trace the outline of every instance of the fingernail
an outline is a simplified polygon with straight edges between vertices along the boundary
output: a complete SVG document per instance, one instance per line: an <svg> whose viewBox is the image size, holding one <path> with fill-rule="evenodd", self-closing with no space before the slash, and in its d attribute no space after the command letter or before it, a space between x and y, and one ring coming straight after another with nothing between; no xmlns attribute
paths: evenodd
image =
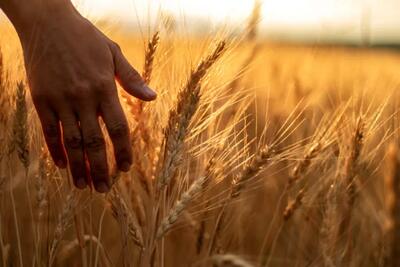
<svg viewBox="0 0 400 267"><path fill-rule="evenodd" d="M84 178L80 178L82 179L78 179L76 182L76 186L80 189L84 189L85 188L87 184L85 179Z"/></svg>
<svg viewBox="0 0 400 267"><path fill-rule="evenodd" d="M66 163L66 162L62 160L58 160L56 163L57 167L63 169L65 169L67 164Z"/></svg>
<svg viewBox="0 0 400 267"><path fill-rule="evenodd" d="M146 95L149 99L155 99L157 97L157 93L150 88L146 85L145 84L143 88Z"/></svg>
<svg viewBox="0 0 400 267"><path fill-rule="evenodd" d="M108 184L107 184L104 182L98 182L95 186L97 191L100 193L105 193L109 191L109 187Z"/></svg>
<svg viewBox="0 0 400 267"><path fill-rule="evenodd" d="M128 172L130 169L131 165L132 164L126 161L124 162L120 165L120 170L124 172Z"/></svg>

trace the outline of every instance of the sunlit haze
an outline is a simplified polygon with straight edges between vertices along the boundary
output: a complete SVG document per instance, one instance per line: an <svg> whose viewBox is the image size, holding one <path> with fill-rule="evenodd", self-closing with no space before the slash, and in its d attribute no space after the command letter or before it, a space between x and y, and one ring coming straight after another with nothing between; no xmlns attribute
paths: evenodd
<svg viewBox="0 0 400 267"><path fill-rule="evenodd" d="M400 17L397 13L400 9L400 0L323 0L263 0L263 10L262 29L264 34L289 38L327 39L351 41L357 42L361 37L363 30L367 29L372 41L379 42L393 42L400 41ZM208 25L224 23L228 25L237 26L242 24L251 12L254 1L244 0L148 0L78 0L85 11L93 15L111 15L115 21L126 22L133 24L145 23L148 17L155 17L160 10L174 15L179 19L184 19L190 25L191 20Z"/></svg>
<svg viewBox="0 0 400 267"><path fill-rule="evenodd" d="M400 0L394 0L272 0L264 0L262 11L263 16L261 24L262 34L266 36L294 39L323 40L335 40L357 42L361 39L366 30L372 42L400 42L400 17L398 13L400 9ZM190 27L194 25L198 27L210 27L223 24L235 27L240 27L251 12L253 4L252 0L111 0L74 0L76 4L81 11L90 16L98 18L104 17L111 18L114 23L141 27L156 17L160 11L173 15L179 21L183 21Z"/></svg>

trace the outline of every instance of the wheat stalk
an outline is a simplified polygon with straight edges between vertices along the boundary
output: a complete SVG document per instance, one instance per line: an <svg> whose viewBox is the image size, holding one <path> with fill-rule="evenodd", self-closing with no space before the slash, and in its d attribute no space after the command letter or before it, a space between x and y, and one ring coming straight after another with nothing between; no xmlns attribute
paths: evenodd
<svg viewBox="0 0 400 267"><path fill-rule="evenodd" d="M0 48L0 106L2 110L1 109L0 116L0 126L6 126L7 116L8 115L4 106L6 105L4 105L7 101L6 91L5 84L4 69L3 54L1 50Z"/></svg>
<svg viewBox="0 0 400 267"><path fill-rule="evenodd" d="M153 71L153 65L156 53L160 40L159 32L155 32L148 44L145 54L145 62L142 75L144 82L148 84L150 82L152 73Z"/></svg>
<svg viewBox="0 0 400 267"><path fill-rule="evenodd" d="M362 147L364 142L364 123L362 117L359 117L356 124L356 128L354 133L352 137L352 141L350 149L350 153L348 155L344 164L344 171L345 169L344 175L348 196L349 206L352 206L355 200L356 194L356 189L354 179L357 174L356 169L360 156Z"/></svg>
<svg viewBox="0 0 400 267"><path fill-rule="evenodd" d="M146 215L145 206L141 197L139 191L134 188L130 191L131 195L131 199L132 207L136 216L138 220L138 222L141 227L145 227L146 223Z"/></svg>
<svg viewBox="0 0 400 267"><path fill-rule="evenodd" d="M349 151L345 159L344 166L343 181L345 185L346 193L346 197L347 197L344 209L342 212L342 219L339 224L337 240L340 240L343 236L347 237L347 243L346 241L343 257L343 262L350 262L352 254L353 243L351 238L352 234L352 227L351 223L352 217L352 211L357 195L356 183L355 179L357 175L356 169L358 165L360 158L361 152L364 142L364 138L365 134L364 131L365 125L362 117L360 116L357 121L355 129L353 134L351 140Z"/></svg>
<svg viewBox="0 0 400 267"><path fill-rule="evenodd" d="M182 196L180 200L174 206L169 213L162 221L157 231L157 239L159 239L166 235L171 228L172 228L179 218L182 213L188 206L197 194L202 191L206 182L209 177L208 176L204 176L197 179Z"/></svg>
<svg viewBox="0 0 400 267"><path fill-rule="evenodd" d="M114 187L110 195L110 201L113 214L115 218L118 222L124 231L120 234L124 235L127 234L133 241L136 245L142 249L145 248L141 229L135 217L129 210L125 202L120 195Z"/></svg>
<svg viewBox="0 0 400 267"><path fill-rule="evenodd" d="M147 48L145 52L145 61L143 69L142 78L145 83L148 84L150 83L153 70L154 61L156 52L160 41L159 32L155 32L155 33L149 42ZM143 106L144 104L142 100L137 102L138 107L136 109L136 119L138 122L138 127L140 134L141 132L141 137L146 143L149 142L149 134L148 130L143 122L145 119L143 116Z"/></svg>
<svg viewBox="0 0 400 267"><path fill-rule="evenodd" d="M77 205L77 199L76 195L74 191L71 191L67 196L64 203L61 213L59 215L57 224L55 229L54 234L53 240L50 246L49 258L50 266L52 266L56 256L56 252L60 242L62 239L65 232L68 228L73 217L73 214Z"/></svg>
<svg viewBox="0 0 400 267"><path fill-rule="evenodd" d="M151 83L150 82L153 69L153 65L155 56L160 40L159 36L159 32L156 32L148 43L147 48L145 52L145 61L142 76L143 81L147 84ZM131 114L132 114L136 121L142 120L140 115L142 114L143 108L143 101L134 101L130 95L123 90L121 93L125 103L128 107Z"/></svg>
<svg viewBox="0 0 400 267"><path fill-rule="evenodd" d="M272 162L271 159L276 154L275 145L265 145L263 148L259 149L252 159L248 165L247 163L240 173L233 179L229 197L224 201L217 218L214 228L210 244L208 253L211 254L216 250L216 245L221 243L220 238L222 227L225 222L226 213L228 204L235 199L239 197L246 185L250 180L256 176Z"/></svg>
<svg viewBox="0 0 400 267"><path fill-rule="evenodd" d="M250 17L247 26L247 30L246 39L249 41L253 41L256 39L258 32L258 28L261 18L262 6L262 2L259 0L255 0L251 16Z"/></svg>
<svg viewBox="0 0 400 267"><path fill-rule="evenodd" d="M185 87L179 93L176 107L170 111L168 124L164 132L164 155L162 158L161 168L158 177L158 189L168 185L178 166L181 160L182 147L188 130L189 124L193 116L197 109L200 99L200 94L201 82L210 68L221 56L226 49L226 45L225 41L221 41L217 46L213 53L201 62L195 71L193 71Z"/></svg>
<svg viewBox="0 0 400 267"><path fill-rule="evenodd" d="M390 237L389 243L391 248L387 266L391 266L395 267L400 265L400 156L398 147L396 142L394 142L389 145L388 150L388 173L386 177L386 184L388 192L386 195L388 212L390 216L391 222L388 236Z"/></svg>
<svg viewBox="0 0 400 267"><path fill-rule="evenodd" d="M39 170L36 176L36 182L35 186L36 190L36 198L38 213L38 221L40 221L43 215L44 211L48 205L47 196L47 181L54 175L55 169L52 163L48 153L46 149L42 147L42 152L39 161Z"/></svg>
<svg viewBox="0 0 400 267"><path fill-rule="evenodd" d="M294 168L292 173L288 181L287 188L287 190L291 188L293 184L300 180L302 176L306 173L313 159L317 156L320 151L322 147L320 142L318 141L311 144L308 149L306 149L305 153L302 159L298 162Z"/></svg>
<svg viewBox="0 0 400 267"><path fill-rule="evenodd" d="M52 175L54 168L52 168L48 153L46 149L42 147L42 153L39 160L39 170L35 180L36 181L35 185L36 193L36 200L37 226L37 240L39 240L38 245L37 251L37 255L39 264L42 264L42 246L40 241L42 233L42 228L45 224L43 217L48 207L48 186L47 181Z"/></svg>
<svg viewBox="0 0 400 267"><path fill-rule="evenodd" d="M240 174L233 179L231 194L231 198L238 198L249 181L256 176L265 168L272 162L271 159L276 153L274 145L267 145L260 149L252 159L249 164L246 164Z"/></svg>
<svg viewBox="0 0 400 267"><path fill-rule="evenodd" d="M295 212L302 204L305 192L305 189L301 189L296 196L295 199L288 203L288 204L284 211L283 216L284 220L287 221L292 217Z"/></svg>
<svg viewBox="0 0 400 267"><path fill-rule="evenodd" d="M216 255L212 257L213 266L216 267L252 267L254 266L240 257L236 255L230 254L226 254L224 255Z"/></svg>
<svg viewBox="0 0 400 267"><path fill-rule="evenodd" d="M337 225L338 213L340 212L338 208L338 198L339 194L337 193L338 188L335 184L335 180L328 188L326 194L323 207L323 215L322 220L321 227L319 232L321 237L319 242L320 252L323 258L323 260L326 266L335 266L339 264L338 257L336 257L336 248L334 245L337 241L338 223Z"/></svg>
<svg viewBox="0 0 400 267"><path fill-rule="evenodd" d="M23 83L19 81L17 88L16 105L16 109L14 117L13 131L14 139L13 143L17 150L18 156L21 162L27 171L29 167L30 162L29 155L29 141L27 119L26 92L25 87Z"/></svg>
<svg viewBox="0 0 400 267"><path fill-rule="evenodd" d="M4 72L4 68L3 55L1 47L0 48L0 84L3 84L3 82L4 76L3 78Z"/></svg>

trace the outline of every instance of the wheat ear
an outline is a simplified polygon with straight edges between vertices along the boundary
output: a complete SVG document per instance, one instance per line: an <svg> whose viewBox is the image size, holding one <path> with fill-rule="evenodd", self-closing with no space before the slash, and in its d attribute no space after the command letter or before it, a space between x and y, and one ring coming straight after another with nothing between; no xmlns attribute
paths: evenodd
<svg viewBox="0 0 400 267"><path fill-rule="evenodd" d="M63 203L65 203L61 212L59 215L57 224L55 229L54 234L53 240L50 247L50 252L49 259L50 263L49 265L51 266L55 259L58 246L65 232L68 228L73 217L73 214L75 209L77 205L77 199L76 195L74 191L71 191L67 196L65 202Z"/></svg>
<svg viewBox="0 0 400 267"><path fill-rule="evenodd" d="M344 166L345 171L344 176L347 189L348 196L349 206L352 206L355 200L356 194L356 189L354 179L357 174L356 169L360 156L362 148L364 141L364 123L361 117L357 121L356 128L352 138L350 153L346 159Z"/></svg>
<svg viewBox="0 0 400 267"><path fill-rule="evenodd" d="M200 99L201 93L200 95L201 82L210 68L222 55L226 48L226 44L223 40L217 46L213 53L201 62L197 68L192 73L189 80L183 89L179 93L176 107L170 111L168 124L164 132L164 148L160 172L158 178L158 187L161 188L168 185L174 174L178 165L181 160L181 154L183 145L188 129L191 120L197 109Z"/></svg>
<svg viewBox="0 0 400 267"><path fill-rule="evenodd" d="M17 88L16 104L16 108L13 127L14 141L14 146L17 150L18 156L21 162L27 171L29 167L30 162L29 155L29 141L27 119L26 92L24 84L21 82L19 82Z"/></svg>
<svg viewBox="0 0 400 267"><path fill-rule="evenodd" d="M258 32L258 28L261 18L262 6L262 2L259 0L255 0L254 3L253 9L250 17L248 21L247 28L246 39L249 41L254 41L257 37Z"/></svg>
<svg viewBox="0 0 400 267"><path fill-rule="evenodd" d="M320 142L319 141L312 143L306 150L302 159L298 162L294 168L292 173L288 181L287 188L287 190L291 188L291 186L301 179L301 178L307 171L312 161L318 154L322 147Z"/></svg>
<svg viewBox="0 0 400 267"><path fill-rule="evenodd" d="M157 31L152 37L148 44L145 54L145 62L142 75L144 82L148 84L150 82L152 73L153 71L153 65L156 53L160 40L159 32Z"/></svg>
<svg viewBox="0 0 400 267"><path fill-rule="evenodd" d="M225 222L226 212L227 207L230 202L235 199L238 198L249 181L256 176L273 161L270 161L276 152L274 145L265 145L263 148L259 149L252 159L249 164L245 165L242 171L233 179L232 184L231 191L229 197L224 201L217 217L217 218L211 239L208 252L210 256L216 249L216 245L221 243L220 238L222 227Z"/></svg>
<svg viewBox="0 0 400 267"><path fill-rule="evenodd" d="M153 69L153 65L156 51L157 50L160 38L159 37L159 32L156 32L148 43L145 53L145 62L143 71L142 76L143 81L147 84L150 82ZM143 103L140 101L134 101L131 95L123 91L121 93L124 100L134 118L138 121L140 120L140 114L142 113Z"/></svg>
<svg viewBox="0 0 400 267"><path fill-rule="evenodd" d="M197 194L202 191L207 180L209 176L203 176L195 181L190 187L182 196L180 200L174 206L169 213L162 221L157 231L157 238L159 239L163 237L175 224L182 213L188 206Z"/></svg>
<svg viewBox="0 0 400 267"><path fill-rule="evenodd" d="M149 84L151 80L156 52L159 44L160 40L159 32L157 31L152 37L148 43L148 44L147 48L145 52L145 61L143 69L142 77L143 81L147 84ZM142 135L143 140L148 143L148 132L142 127L146 127L143 123L144 119L142 117L144 101L138 101L136 111L135 118L138 122L138 127Z"/></svg>
<svg viewBox="0 0 400 267"><path fill-rule="evenodd" d="M141 229L138 223L136 218L129 210L125 202L120 195L114 187L110 195L110 201L113 215L122 228L127 233L120 233L123 235L128 234L128 235L136 245L142 249L144 249L144 243Z"/></svg>
<svg viewBox="0 0 400 267"><path fill-rule="evenodd" d="M249 164L245 165L244 169L242 170L240 174L233 179L233 185L231 193L231 198L237 198L241 194L247 183L249 181L260 173L263 169L267 167L275 153L276 153L275 149L273 145L267 145L263 147L265 148L260 149L252 159Z"/></svg>
<svg viewBox="0 0 400 267"><path fill-rule="evenodd" d="M351 223L353 207L357 196L356 180L355 179L357 175L357 171L356 171L360 157L362 148L364 143L364 128L365 126L362 117L359 117L357 121L355 130L352 136L350 146L350 150L345 159L344 168L343 181L346 187L346 195L347 197L346 202L347 202L344 208L342 218L339 225L337 240L340 240L343 236L347 237L347 241L345 245L345 248L343 256L344 262L350 262L352 254L353 243L351 237L352 231L352 227Z"/></svg>
<svg viewBox="0 0 400 267"><path fill-rule="evenodd" d="M288 204L284 211L283 216L284 220L287 221L292 217L295 212L302 204L305 192L305 189L301 189L296 196L295 199L288 203Z"/></svg>

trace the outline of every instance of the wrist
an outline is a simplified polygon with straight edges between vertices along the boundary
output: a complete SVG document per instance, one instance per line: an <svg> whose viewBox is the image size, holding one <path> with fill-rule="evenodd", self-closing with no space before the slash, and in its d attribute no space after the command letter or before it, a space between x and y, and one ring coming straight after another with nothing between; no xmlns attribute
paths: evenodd
<svg viewBox="0 0 400 267"><path fill-rule="evenodd" d="M21 0L10 0L5 3L1 7L15 28L21 39L26 39L35 31L46 25L51 25L57 21L79 15L75 9L70 0L30 0L30 3L28 4Z"/></svg>

